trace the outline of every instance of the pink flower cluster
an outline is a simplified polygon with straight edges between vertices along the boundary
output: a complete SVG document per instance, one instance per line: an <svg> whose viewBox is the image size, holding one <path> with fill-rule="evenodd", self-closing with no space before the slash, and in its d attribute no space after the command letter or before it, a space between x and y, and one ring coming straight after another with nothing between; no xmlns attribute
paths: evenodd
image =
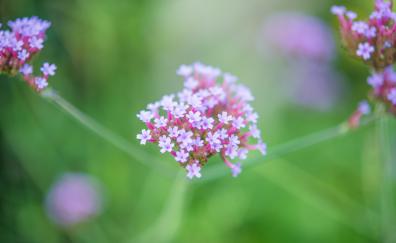
<svg viewBox="0 0 396 243"><path fill-rule="evenodd" d="M231 163L233 159L245 160L250 150L259 150L264 156L266 152L266 145L262 142L260 131L257 126L258 115L249 104L254 98L247 87L236 83L237 78L231 74L222 73L220 69L198 63L190 65L182 65L176 73L184 78L184 89L179 93L165 96L159 101L148 105L146 110L141 111L137 116L148 127L136 136L142 145L148 142L158 144L161 153L170 153L179 164L187 170L187 177L191 179L194 177L201 178L200 170L213 155L219 154L224 162L231 170L233 177L237 176L241 171L241 162Z"/></svg>
<svg viewBox="0 0 396 243"><path fill-rule="evenodd" d="M369 20L365 21L353 21L357 16L354 12L348 11L342 6L333 6L331 11L338 16L341 26L341 33L343 44L354 56L358 57L371 67L373 74L368 78L367 82L371 86L370 97L384 104L388 111L396 115L396 74L393 70L392 66L395 62L396 54L396 13L392 11L393 4L392 1L376 0L374 10L371 14ZM361 115L363 114L361 105L351 117L350 122L351 126L356 126Z"/></svg>
<svg viewBox="0 0 396 243"><path fill-rule="evenodd" d="M37 91L41 91L48 86L48 77L55 75L56 66L54 64L44 63L40 70L43 74L39 76L33 76L33 68L29 63L34 56L42 50L44 46L45 34L46 30L51 26L50 22L34 17L29 18L25 17L14 21L9 21L8 25L11 30L0 30L0 73L8 74L13 76L19 73L21 73L26 82Z"/></svg>
<svg viewBox="0 0 396 243"><path fill-rule="evenodd" d="M343 44L353 55L371 66L378 71L382 70L395 62L396 52L395 46L396 38L396 14L392 10L392 2L388 2L383 0L376 0L375 6L375 10L371 13L370 18L366 21L355 21L357 14L351 11L347 11L345 7L341 6L333 6L331 10L333 14L337 15L340 23L341 36Z"/></svg>

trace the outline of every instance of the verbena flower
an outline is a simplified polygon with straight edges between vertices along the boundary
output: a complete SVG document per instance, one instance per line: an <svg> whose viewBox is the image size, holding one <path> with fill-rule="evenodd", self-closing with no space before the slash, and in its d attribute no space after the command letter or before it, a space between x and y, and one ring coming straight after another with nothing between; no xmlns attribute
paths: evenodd
<svg viewBox="0 0 396 243"><path fill-rule="evenodd" d="M59 178L49 191L46 200L46 207L48 215L56 224L67 227L81 222L100 213L102 206L102 196L100 188L95 180L89 176L81 173L66 173Z"/></svg>
<svg viewBox="0 0 396 243"><path fill-rule="evenodd" d="M263 142L256 124L258 117L249 103L254 99L248 88L236 82L237 78L216 68L198 63L190 65L182 65L176 73L184 78L184 89L179 93L165 96L159 101L148 105L146 110L141 111L137 116L148 127L136 136L143 145L147 142L157 144L161 153L169 153L182 167L186 169L188 178L201 177L201 169L208 161L210 157L218 154L231 170L233 176L237 176L241 171L241 163L232 163L232 159L245 160L249 150L259 150L264 156L266 152L266 146Z"/></svg>
<svg viewBox="0 0 396 243"><path fill-rule="evenodd" d="M28 18L27 17L8 22L9 30L0 30L0 73L2 73L14 76L20 73L26 82L37 91L41 91L48 86L48 76L52 76L55 75L56 66L54 64L44 63L41 69L42 75L37 76L33 75L33 67L29 64L34 56L36 56L43 48L46 35L46 31L51 25L49 21L42 20L37 17L32 17Z"/></svg>
<svg viewBox="0 0 396 243"><path fill-rule="evenodd" d="M368 19L363 21L361 20L357 21L348 17L348 13L354 13L350 11L346 11L346 8L342 6L333 6L331 10L333 14L337 15L340 23L340 29L342 41L343 44L352 55L363 61L378 71L382 70L395 62L396 52L394 45L396 38L396 15L392 10L392 2L387 2L383 0L376 0L374 10ZM355 13L354 16L358 16Z"/></svg>
<svg viewBox="0 0 396 243"><path fill-rule="evenodd" d="M340 22L341 37L343 44L352 55L360 59L372 69L372 75L366 80L371 87L370 97L379 102L383 103L390 112L396 115L396 74L393 70L392 66L396 60L396 50L395 46L396 40L396 13L392 11L393 4L392 1L376 0L374 10L367 21L358 21L348 18L346 8L341 6L334 6L331 11L337 15ZM363 114L360 104L358 109L352 116L350 120L354 121ZM352 121L352 125L357 123Z"/></svg>

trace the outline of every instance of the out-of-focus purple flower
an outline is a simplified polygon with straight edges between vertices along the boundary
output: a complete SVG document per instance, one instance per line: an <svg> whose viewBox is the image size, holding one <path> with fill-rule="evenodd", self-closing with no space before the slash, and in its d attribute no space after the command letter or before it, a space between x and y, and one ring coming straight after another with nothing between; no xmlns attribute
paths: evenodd
<svg viewBox="0 0 396 243"><path fill-rule="evenodd" d="M71 226L86 220L100 213L102 208L102 195L97 182L90 176L80 173L66 173L58 179L47 194L46 203L46 207L48 215L56 224L66 227Z"/></svg>
<svg viewBox="0 0 396 243"><path fill-rule="evenodd" d="M319 19L315 17L293 12L284 12L272 16L267 19L264 28L264 43L271 48L281 52L288 63L284 69L282 80L286 80L285 87L292 102L300 106L314 110L321 111L327 111L334 107L342 95L344 86L339 74L331 68L331 62L335 55L335 45L332 33L329 27ZM335 7L331 10L335 13L342 14L346 13L345 7ZM356 14L352 12L348 12L349 18L355 18Z"/></svg>
<svg viewBox="0 0 396 243"><path fill-rule="evenodd" d="M287 79L287 83L285 89L288 92L290 99L293 103L302 107L317 111L324 112L331 110L343 97L345 86L342 76L328 66L322 64L309 61L308 62L300 61L302 62L296 63L289 69L286 77Z"/></svg>
<svg viewBox="0 0 396 243"><path fill-rule="evenodd" d="M335 46L332 34L328 26L321 21L321 20L314 17L292 12L285 12L269 17L266 21L263 30L264 42L275 48L288 56L292 56L300 58L305 58L319 60L329 60L333 58ZM341 10L337 10L338 13Z"/></svg>

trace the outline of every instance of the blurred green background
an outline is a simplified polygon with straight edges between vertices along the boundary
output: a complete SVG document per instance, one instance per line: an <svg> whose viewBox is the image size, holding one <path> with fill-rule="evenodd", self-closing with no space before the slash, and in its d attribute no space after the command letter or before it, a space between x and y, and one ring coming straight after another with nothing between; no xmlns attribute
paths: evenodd
<svg viewBox="0 0 396 243"><path fill-rule="evenodd" d="M384 168L379 126L373 124L343 136L256 166L243 172L237 180L228 175L213 181L191 183L182 177L169 178L138 163L79 124L33 92L29 87L19 80L2 76L0 80L0 198L0 242L245 242L396 242L395 227L392 206L386 207L387 194L383 189ZM281 11L295 11L319 17L332 27L337 38L337 19L328 12L332 4L344 4L365 16L372 10L373 1L297 0L170 0L166 1L142 0L1 0L0 15L2 24L18 17L35 15L52 22L44 50L36 60L36 67L45 60L58 64L57 75L50 80L51 84L61 95L106 126L138 146L136 135L143 127L136 117L137 112L163 95L178 91L182 86L182 81L174 74L179 65L199 61L219 67L238 76L242 82L251 88L256 99L252 104L260 115L260 127L269 148L300 136L336 125L346 119L366 95L368 88L365 81L369 72L365 66L349 58L337 44L337 56L332 65L344 78L344 94L336 105L325 111L312 110L293 104L286 96L284 74L289 66L272 52L259 51L261 30L266 17ZM101 214L73 227L64 228L56 225L48 218L45 208L46 194L58 177L65 172L83 172L95 177L103 187L104 206ZM169 156L160 154L154 146L141 146L147 151L178 169Z"/></svg>

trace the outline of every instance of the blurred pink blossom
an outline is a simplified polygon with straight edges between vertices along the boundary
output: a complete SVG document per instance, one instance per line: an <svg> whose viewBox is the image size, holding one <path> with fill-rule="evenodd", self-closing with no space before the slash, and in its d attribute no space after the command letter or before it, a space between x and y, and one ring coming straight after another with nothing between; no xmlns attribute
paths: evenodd
<svg viewBox="0 0 396 243"><path fill-rule="evenodd" d="M333 70L328 65L324 65L310 61L306 62L302 61L303 62L296 63L290 68L286 78L287 79L286 90L288 90L289 96L293 103L308 109L325 112L333 108L340 101L344 94L345 86L342 76Z"/></svg>
<svg viewBox="0 0 396 243"><path fill-rule="evenodd" d="M320 60L331 60L333 57L335 46L333 37L330 28L319 19L314 17L292 12L284 12L272 16L266 19L263 29L264 42L275 48L288 56L292 56L300 58L304 58Z"/></svg>
<svg viewBox="0 0 396 243"><path fill-rule="evenodd" d="M102 194L96 181L90 176L80 173L66 173L57 180L48 193L46 203L47 212L50 218L57 224L63 226L70 226L76 224L100 213L102 206Z"/></svg>

